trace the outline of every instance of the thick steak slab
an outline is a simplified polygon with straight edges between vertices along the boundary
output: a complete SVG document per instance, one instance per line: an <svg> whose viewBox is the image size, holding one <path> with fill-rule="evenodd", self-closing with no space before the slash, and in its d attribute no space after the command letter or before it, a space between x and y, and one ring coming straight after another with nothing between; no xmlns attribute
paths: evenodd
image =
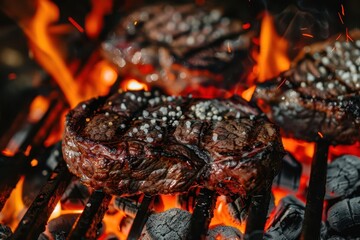
<svg viewBox="0 0 360 240"><path fill-rule="evenodd" d="M193 186L202 186L216 191L221 194L230 195L240 194L246 196L262 186L270 186L274 175L278 172L280 163L284 153L278 129L263 116L259 111L237 95L229 99L197 99L189 97L174 97L152 92L136 91L119 93L107 98L96 98L80 104L67 115L63 144L64 157L71 172L81 178L82 182L96 189L102 189L109 193L119 195L142 192L148 194L167 194L187 191Z"/></svg>
<svg viewBox="0 0 360 240"><path fill-rule="evenodd" d="M360 36L360 32L354 31L350 33L354 39L353 41L342 38L336 40L331 38L328 42L315 44L311 46L306 47L290 69L276 78L259 85L254 94L253 98L270 119L283 129L285 135L309 141L314 141L319 138L322 137L332 144L350 144L360 140Z"/></svg>

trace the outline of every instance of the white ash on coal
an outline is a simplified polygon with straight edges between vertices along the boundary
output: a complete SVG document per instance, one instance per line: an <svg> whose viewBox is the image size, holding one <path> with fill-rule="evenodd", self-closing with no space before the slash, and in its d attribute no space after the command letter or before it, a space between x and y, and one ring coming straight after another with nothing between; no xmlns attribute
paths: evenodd
<svg viewBox="0 0 360 240"><path fill-rule="evenodd" d="M287 189L291 191L295 191L298 189L302 172L302 166L298 160L291 154L288 151L287 154L283 157L282 162L282 167L279 174L274 178L273 185L271 186L276 186Z"/></svg>
<svg viewBox="0 0 360 240"><path fill-rule="evenodd" d="M0 224L0 239L2 240L11 239L11 237L13 233L10 227L6 226L7 225Z"/></svg>
<svg viewBox="0 0 360 240"><path fill-rule="evenodd" d="M304 203L294 196L290 195L281 200L275 210L275 214L270 223L270 225L265 234L264 239L268 240L272 239L277 240L295 240L299 238L302 228L303 221L304 219L305 207ZM321 239L325 239L326 231L325 224L322 224L321 235Z"/></svg>
<svg viewBox="0 0 360 240"><path fill-rule="evenodd" d="M185 240L189 231L190 227L190 222L191 216L190 212L181 209L175 208L171 209L161 213L152 214L150 215L141 235L141 240L166 240L170 239L175 240ZM243 235L238 229L227 226L219 225L209 229L206 238L207 240L224 239L243 239Z"/></svg>
<svg viewBox="0 0 360 240"><path fill-rule="evenodd" d="M264 235L264 239L277 239L281 240L292 239L297 239L301 232L301 228L304 217L305 207L303 203L294 196L289 196L282 199L279 204L275 210L275 214L269 227Z"/></svg>
<svg viewBox="0 0 360 240"><path fill-rule="evenodd" d="M333 162L328 165L327 175L326 192L325 198L327 199L344 198L354 194L354 193L359 191L360 187L360 158L356 156L352 155L343 155L343 156L336 158Z"/></svg>
<svg viewBox="0 0 360 240"><path fill-rule="evenodd" d="M242 240L243 238L243 234L237 229L233 227L225 226L221 225L210 229L206 237L207 240L227 239L236 240Z"/></svg>
<svg viewBox="0 0 360 240"><path fill-rule="evenodd" d="M172 240L181 239L186 239L189 229L191 214L187 211L176 208L173 208L169 210L161 213L155 214L150 215L142 233L141 239L146 240L154 240L156 239L161 240L174 239Z"/></svg>
<svg viewBox="0 0 360 240"><path fill-rule="evenodd" d="M328 214L327 221L330 227L334 230L342 235L349 237L360 237L360 197L355 197L350 199L345 199L335 204L328 210Z"/></svg>

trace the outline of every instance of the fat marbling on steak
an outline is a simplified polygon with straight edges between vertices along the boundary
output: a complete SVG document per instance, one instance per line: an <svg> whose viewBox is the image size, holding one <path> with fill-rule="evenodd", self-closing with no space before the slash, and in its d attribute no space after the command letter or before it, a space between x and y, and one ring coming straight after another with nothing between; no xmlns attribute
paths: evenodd
<svg viewBox="0 0 360 240"><path fill-rule="evenodd" d="M63 155L71 172L80 177L82 182L96 189L102 189L108 193L119 195L140 193L152 194L167 194L188 191L191 187L202 186L228 196L239 194L247 196L263 186L269 187L274 176L278 172L284 152L278 129L261 114L259 110L237 96L227 99L197 99L189 97L173 97L154 92L130 91L116 94L108 98L97 98L81 103L68 113L63 142Z"/></svg>
<svg viewBox="0 0 360 240"><path fill-rule="evenodd" d="M360 140L360 46L360 31L353 31L349 33L353 39L342 38L338 39L331 39L324 43L319 43L306 47L295 61L290 69L279 76L258 86L254 94L253 98L272 121L281 127L285 135L309 141L315 141L321 137L332 144L350 144Z"/></svg>

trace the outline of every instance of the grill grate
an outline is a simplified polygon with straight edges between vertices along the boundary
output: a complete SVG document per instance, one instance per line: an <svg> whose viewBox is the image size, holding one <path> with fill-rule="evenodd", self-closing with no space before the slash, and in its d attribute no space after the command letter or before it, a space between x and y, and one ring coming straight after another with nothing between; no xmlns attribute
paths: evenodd
<svg viewBox="0 0 360 240"><path fill-rule="evenodd" d="M19 224L13 235L13 240L37 239L40 234L44 231L47 222L57 203L60 199L71 179L71 175L67 168L65 163L62 158L55 170L51 173L50 177L47 182L43 187L38 195L31 205L22 219Z"/></svg>
<svg viewBox="0 0 360 240"><path fill-rule="evenodd" d="M72 240L82 239L84 237L87 239L95 239L98 235L98 229L100 228L101 222L108 208L111 199L111 195L106 194L101 191L94 191L89 200L84 210L80 216L77 220L67 239Z"/></svg>

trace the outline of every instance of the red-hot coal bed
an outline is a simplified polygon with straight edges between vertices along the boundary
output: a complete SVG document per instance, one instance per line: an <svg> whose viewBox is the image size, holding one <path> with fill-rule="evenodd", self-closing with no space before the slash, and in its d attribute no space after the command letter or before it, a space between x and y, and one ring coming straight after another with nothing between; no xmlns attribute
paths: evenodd
<svg viewBox="0 0 360 240"><path fill-rule="evenodd" d="M283 240L346 239L360 239L360 32L359 27L360 5L358 0L312 1L308 0L277 1L229 0L156 1L81 0L2 0L0 4L0 222L0 239L98 239L102 240L129 239L278 239Z"/></svg>

